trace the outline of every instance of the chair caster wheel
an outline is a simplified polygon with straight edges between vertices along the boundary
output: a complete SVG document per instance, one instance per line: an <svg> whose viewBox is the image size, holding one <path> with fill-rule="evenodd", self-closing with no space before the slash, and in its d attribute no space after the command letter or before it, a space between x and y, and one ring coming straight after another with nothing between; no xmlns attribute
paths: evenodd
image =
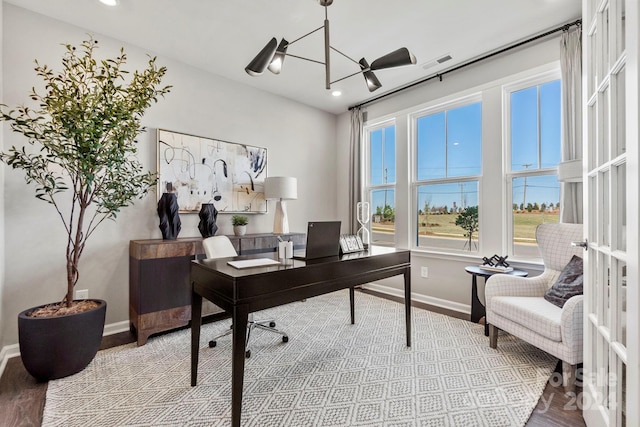
<svg viewBox="0 0 640 427"><path fill-rule="evenodd" d="M213 348L216 347L217 343L217 342L212 340L211 342L210 340L208 344L209 348Z"/></svg>
<svg viewBox="0 0 640 427"><path fill-rule="evenodd" d="M269 327L274 328L276 327L276 323L273 321L269 323Z"/></svg>
<svg viewBox="0 0 640 427"><path fill-rule="evenodd" d="M246 353L245 354L246 358L250 358L251 354L251 351L250 350L246 350Z"/></svg>
<svg viewBox="0 0 640 427"><path fill-rule="evenodd" d="M285 343L287 343L289 340L288 336L283 336L282 338L282 342Z"/></svg>

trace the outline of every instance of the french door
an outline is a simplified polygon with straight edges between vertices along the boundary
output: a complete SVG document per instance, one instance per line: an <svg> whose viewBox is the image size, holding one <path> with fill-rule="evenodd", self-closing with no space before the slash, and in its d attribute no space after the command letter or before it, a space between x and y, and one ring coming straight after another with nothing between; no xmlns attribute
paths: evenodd
<svg viewBox="0 0 640 427"><path fill-rule="evenodd" d="M638 201L640 197L638 183L638 0L583 0L583 41L584 147L586 171L584 178L584 220L588 251L585 258L585 301L583 414L588 426L640 426L637 398L639 392L638 351L639 332L638 297Z"/></svg>

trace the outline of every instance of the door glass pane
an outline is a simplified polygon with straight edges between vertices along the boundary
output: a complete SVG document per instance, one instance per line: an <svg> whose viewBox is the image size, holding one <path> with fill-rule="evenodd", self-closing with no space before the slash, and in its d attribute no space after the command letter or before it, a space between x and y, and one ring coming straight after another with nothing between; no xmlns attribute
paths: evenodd
<svg viewBox="0 0 640 427"><path fill-rule="evenodd" d="M598 164L602 165L610 160L609 153L610 155L610 145L609 122L610 118L609 103L609 87L607 87L598 97L600 117L598 123L600 124L599 135L600 139Z"/></svg>
<svg viewBox="0 0 640 427"><path fill-rule="evenodd" d="M598 193L599 191L599 197L595 199L600 202L596 204L599 206L600 212L598 219L598 224L600 228L598 241L601 246L610 246L609 232L610 224L610 210L609 184L610 174L608 170L604 172L599 173L600 179Z"/></svg>
<svg viewBox="0 0 640 427"><path fill-rule="evenodd" d="M588 128L588 144L590 148L588 153L586 153L587 159L587 164L588 170L592 170L596 167L597 163L596 154L597 153L596 148L595 140L597 139L597 102L588 107L588 120L587 124Z"/></svg>
<svg viewBox="0 0 640 427"><path fill-rule="evenodd" d="M625 89L626 68L624 68L617 74L612 76L613 80L615 83L616 96L615 107L615 111L611 111L615 118L615 130L616 140L614 141L615 145L616 156L620 155L626 152L625 113L626 112L625 105L626 100Z"/></svg>
<svg viewBox="0 0 640 427"><path fill-rule="evenodd" d="M418 231L417 242L418 247L434 247L448 250L469 251L477 251L479 238L478 227L478 181L464 181L451 183L431 184L418 186L418 199L417 227Z"/></svg>
<svg viewBox="0 0 640 427"><path fill-rule="evenodd" d="M616 340L620 342L626 347L627 341L627 297L627 270L625 261L617 261L618 271L617 270L618 284L617 282L618 289L618 295L617 308L616 312L618 313L618 328Z"/></svg>
<svg viewBox="0 0 640 427"><path fill-rule="evenodd" d="M542 223L559 223L560 203L560 188L556 175L544 175L542 176L531 176L515 178L512 180L513 222L513 254L519 258L540 258L535 236L536 227Z"/></svg>
<svg viewBox="0 0 640 427"><path fill-rule="evenodd" d="M617 167L617 181L618 183L616 187L617 193L617 216L618 214L617 223L615 228L617 235L617 248L622 251L627 251L626 231L627 227L626 209L627 205L626 198L626 163L624 163Z"/></svg>
<svg viewBox="0 0 640 427"><path fill-rule="evenodd" d="M604 276L602 283L603 285L600 290L601 298L600 302L601 306L601 318L599 325L610 328L611 324L610 319L611 297L611 272L610 257L604 254L600 254L602 272Z"/></svg>
<svg viewBox="0 0 640 427"><path fill-rule="evenodd" d="M607 341L602 335L598 334L598 359L596 375L596 381L598 392L597 394L598 402L606 406L606 401L605 396L608 396L609 368L609 346Z"/></svg>
<svg viewBox="0 0 640 427"><path fill-rule="evenodd" d="M371 241L373 245L380 245L393 246L395 242L395 202L394 195L395 191L392 189L371 190L371 203L372 217L371 232L372 230Z"/></svg>
<svg viewBox="0 0 640 427"><path fill-rule="evenodd" d="M597 61L591 60L588 66L588 78L589 76L588 85L588 93L586 99L590 98L592 94L596 91L598 83L598 76ZM587 42L590 44L589 53L592 57L596 55L597 37L597 30L593 35L589 36Z"/></svg>
<svg viewBox="0 0 640 427"><path fill-rule="evenodd" d="M607 6L602 13L602 29L601 33L603 38L601 48L602 46L603 70L607 74L611 65L611 56L612 52L610 44L612 41L610 35L610 31L611 27L609 23L609 14L610 10Z"/></svg>

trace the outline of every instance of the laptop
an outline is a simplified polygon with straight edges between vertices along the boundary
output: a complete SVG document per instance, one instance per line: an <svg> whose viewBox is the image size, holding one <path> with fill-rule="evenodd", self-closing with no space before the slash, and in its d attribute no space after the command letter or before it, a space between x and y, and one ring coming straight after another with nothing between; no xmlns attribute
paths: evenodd
<svg viewBox="0 0 640 427"><path fill-rule="evenodd" d="M341 225L341 221L314 221L308 223L306 243L306 248L301 250L294 251L293 259L308 260L335 256L339 256L339 242Z"/></svg>

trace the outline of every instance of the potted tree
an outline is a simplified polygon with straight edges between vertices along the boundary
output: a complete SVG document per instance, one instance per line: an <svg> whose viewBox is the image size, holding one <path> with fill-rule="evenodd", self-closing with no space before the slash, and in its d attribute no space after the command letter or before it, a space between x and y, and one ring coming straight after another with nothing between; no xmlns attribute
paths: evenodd
<svg viewBox="0 0 640 427"><path fill-rule="evenodd" d="M37 150L13 146L6 152L0 152L0 160L15 169L23 169L28 184L35 184L35 197L52 205L65 228L66 292L62 301L28 309L19 314L18 322L21 357L27 370L39 380L55 379L79 372L89 364L98 350L104 327L106 302L99 300L73 301L73 291L79 277L79 262L88 239L105 219L115 220L120 209L132 204L134 199L143 197L156 182L156 173L144 171L136 156L135 138L142 130L140 120L146 109L169 91L169 86L159 87L167 67L157 67L155 58L150 58L146 69L130 73L123 68L126 63L124 49L113 59L100 60L94 54L99 42L91 37L78 48L67 44L60 72L36 62L35 73L44 81L44 91L33 88L30 97L36 107L20 106L13 109L0 104L0 119L9 123L12 130L25 136Z"/></svg>
<svg viewBox="0 0 640 427"><path fill-rule="evenodd" d="M234 235L239 236L243 236L246 232L246 226L248 223L248 217L243 215L233 215L232 218L232 223L233 227Z"/></svg>

